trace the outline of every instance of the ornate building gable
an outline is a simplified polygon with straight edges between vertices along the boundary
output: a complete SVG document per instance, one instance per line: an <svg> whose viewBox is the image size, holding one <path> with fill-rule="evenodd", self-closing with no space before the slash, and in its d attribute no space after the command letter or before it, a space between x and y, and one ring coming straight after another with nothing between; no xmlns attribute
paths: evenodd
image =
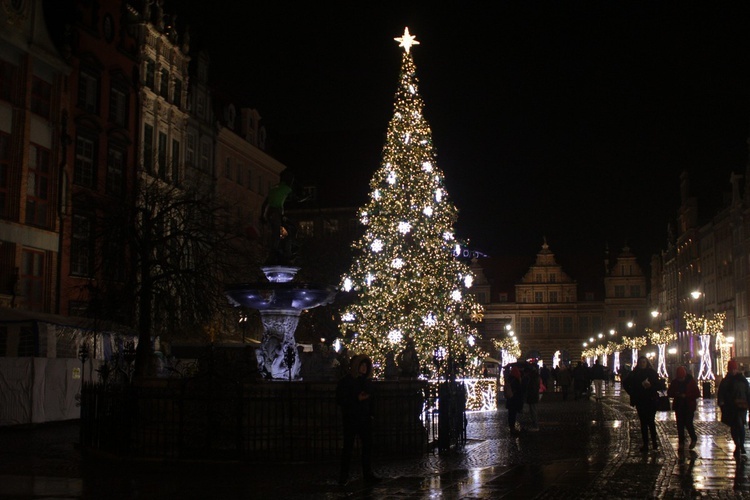
<svg viewBox="0 0 750 500"><path fill-rule="evenodd" d="M565 273L560 265L556 263L554 253L550 250L545 238L541 251L537 255L535 263L531 266L518 285L516 285L516 302L552 303L565 302L575 302L577 298L577 284Z"/></svg>

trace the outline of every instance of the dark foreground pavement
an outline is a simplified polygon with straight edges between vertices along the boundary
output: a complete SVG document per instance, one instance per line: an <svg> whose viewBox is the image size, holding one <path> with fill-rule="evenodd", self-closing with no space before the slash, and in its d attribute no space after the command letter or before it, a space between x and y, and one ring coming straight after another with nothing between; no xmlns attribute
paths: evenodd
<svg viewBox="0 0 750 500"><path fill-rule="evenodd" d="M447 454L427 454L420 458L374 462L376 472L384 480L370 487L357 477L344 487L337 485L338 463L290 464L250 464L138 462L134 464L82 457L77 448L78 422L55 423L31 428L0 428L0 499L30 499L74 498L107 499L276 499L296 498L337 499L518 498L562 499L583 498L750 498L750 464L736 464L732 454L734 449L727 427L718 422L713 400L700 400L696 420L698 446L693 450L678 451L673 413L657 413L660 449L642 454L638 418L617 385L609 387L603 400L562 401L559 394L546 394L539 405L540 431L509 435L506 410L469 414L467 446Z"/></svg>

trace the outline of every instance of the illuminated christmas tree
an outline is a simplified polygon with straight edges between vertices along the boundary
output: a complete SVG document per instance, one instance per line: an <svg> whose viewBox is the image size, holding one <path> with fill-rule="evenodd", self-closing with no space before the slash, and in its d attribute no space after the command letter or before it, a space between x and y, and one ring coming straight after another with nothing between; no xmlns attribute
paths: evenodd
<svg viewBox="0 0 750 500"><path fill-rule="evenodd" d="M418 43L406 28L403 37L395 38L404 49L401 71L393 115L389 125L381 163L370 182L370 200L359 210L359 219L366 229L364 236L353 244L355 257L349 273L342 278L342 289L356 293L356 301L343 311L341 328L351 352L371 355L376 366L383 367L388 351L398 356L412 341L418 354L422 374L430 376L465 373L478 364L473 347L476 330L470 323L481 319L482 309L469 292L473 278L468 266L457 258L461 247L454 234L457 211L445 190L443 173L438 169L430 128L422 113L424 103L418 91L418 82L410 48Z"/></svg>

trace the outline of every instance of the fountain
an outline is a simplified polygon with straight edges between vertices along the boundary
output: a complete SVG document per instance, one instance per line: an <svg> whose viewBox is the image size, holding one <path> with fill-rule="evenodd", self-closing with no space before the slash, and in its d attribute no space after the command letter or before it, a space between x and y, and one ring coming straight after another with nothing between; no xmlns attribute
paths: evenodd
<svg viewBox="0 0 750 500"><path fill-rule="evenodd" d="M297 354L296 343L294 335L301 311L332 303L336 295L336 287L294 282L293 280L300 268L287 266L268 266L261 268L268 281L259 283L239 284L228 285L225 289L225 293L230 303L235 307L241 306L259 310L264 329L260 348L256 352L259 372L266 378L299 380L301 361Z"/></svg>

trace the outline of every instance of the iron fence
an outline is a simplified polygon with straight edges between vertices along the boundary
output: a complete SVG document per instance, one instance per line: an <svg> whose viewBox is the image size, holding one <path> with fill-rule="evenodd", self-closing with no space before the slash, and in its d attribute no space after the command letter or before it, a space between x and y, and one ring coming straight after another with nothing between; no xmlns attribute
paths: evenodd
<svg viewBox="0 0 750 500"><path fill-rule="evenodd" d="M81 413L81 445L121 456L150 458L287 461L310 461L334 459L339 455L342 444L340 412L335 403L335 382L286 382L234 383L225 379L196 377L183 379L155 379L136 385L108 385L87 382L82 390ZM416 455L432 449L444 450L465 443L465 398L462 384L444 382L437 387L419 380L375 381L377 403L374 408L374 454L381 456Z"/></svg>

